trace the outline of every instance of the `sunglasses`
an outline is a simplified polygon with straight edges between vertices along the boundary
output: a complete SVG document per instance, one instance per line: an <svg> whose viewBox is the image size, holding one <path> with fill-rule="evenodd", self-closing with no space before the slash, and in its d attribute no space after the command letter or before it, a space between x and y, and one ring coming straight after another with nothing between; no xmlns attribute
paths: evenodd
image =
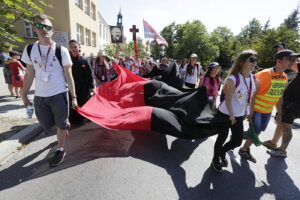
<svg viewBox="0 0 300 200"><path fill-rule="evenodd" d="M257 62L258 62L258 58L251 57L247 59L248 61L252 63Z"/></svg>
<svg viewBox="0 0 300 200"><path fill-rule="evenodd" d="M44 28L46 28L44 29L48 31L52 30L52 26L42 24L38 23L34 24L35 27L41 30Z"/></svg>

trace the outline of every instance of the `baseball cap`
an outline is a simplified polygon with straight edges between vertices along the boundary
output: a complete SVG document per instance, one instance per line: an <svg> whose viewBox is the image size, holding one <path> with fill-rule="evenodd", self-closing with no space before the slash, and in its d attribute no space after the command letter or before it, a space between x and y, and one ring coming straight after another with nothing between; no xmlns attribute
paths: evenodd
<svg viewBox="0 0 300 200"><path fill-rule="evenodd" d="M288 49L284 49L284 50L279 51L276 53L276 57L274 58L279 59L280 59L286 56L299 57L300 57L300 53L296 53L293 51Z"/></svg>
<svg viewBox="0 0 300 200"><path fill-rule="evenodd" d="M197 54L193 53L192 53L190 57L197 57Z"/></svg>
<svg viewBox="0 0 300 200"><path fill-rule="evenodd" d="M286 48L286 44L284 42L280 42L276 44L272 47L274 48L278 48L280 46L284 46L282 47Z"/></svg>
<svg viewBox="0 0 300 200"><path fill-rule="evenodd" d="M208 67L213 68L217 66L219 66L221 65L217 62L214 62L210 63Z"/></svg>

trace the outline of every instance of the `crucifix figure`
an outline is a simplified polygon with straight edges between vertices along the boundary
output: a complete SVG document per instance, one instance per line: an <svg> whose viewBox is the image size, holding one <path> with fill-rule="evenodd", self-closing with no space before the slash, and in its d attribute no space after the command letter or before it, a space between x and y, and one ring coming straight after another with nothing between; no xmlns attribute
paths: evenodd
<svg viewBox="0 0 300 200"><path fill-rule="evenodd" d="M136 24L135 26L134 24L130 30L131 33L132 31L134 44L135 53L135 57L137 60L138 56L138 49L136 39L136 33L139 32L139 29L136 28Z"/></svg>

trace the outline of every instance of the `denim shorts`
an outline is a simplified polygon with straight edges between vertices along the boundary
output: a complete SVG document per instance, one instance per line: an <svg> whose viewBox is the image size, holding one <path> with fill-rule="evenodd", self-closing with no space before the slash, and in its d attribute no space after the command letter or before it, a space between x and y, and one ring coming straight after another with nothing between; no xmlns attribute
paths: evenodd
<svg viewBox="0 0 300 200"><path fill-rule="evenodd" d="M69 103L68 102L68 95L67 91L62 93L48 97L43 97L35 96L34 99L34 103L35 113L39 122L45 129L49 129L53 127L55 125L61 130L67 130L68 128Z"/></svg>
<svg viewBox="0 0 300 200"><path fill-rule="evenodd" d="M271 117L271 113L264 113L254 112L252 119L254 129L256 133L256 134L260 134L263 131L265 131L269 122Z"/></svg>

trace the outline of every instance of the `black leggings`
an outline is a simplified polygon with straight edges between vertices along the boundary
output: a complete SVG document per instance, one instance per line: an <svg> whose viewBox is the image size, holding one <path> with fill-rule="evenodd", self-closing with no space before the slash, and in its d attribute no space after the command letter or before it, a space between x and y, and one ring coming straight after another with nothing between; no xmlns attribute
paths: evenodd
<svg viewBox="0 0 300 200"><path fill-rule="evenodd" d="M236 123L231 126L224 126L220 127L220 131L218 135L217 139L215 143L214 150L214 155L213 159L217 159L221 156L225 156L226 152L230 150L240 146L242 142L243 138L243 123L244 117L242 116L240 117L235 117L236 121ZM228 136L229 130L230 127L232 134L230 141L229 141L224 145L225 142ZM218 114L220 115L227 116L229 119L229 116L224 114L219 111L218 110Z"/></svg>

